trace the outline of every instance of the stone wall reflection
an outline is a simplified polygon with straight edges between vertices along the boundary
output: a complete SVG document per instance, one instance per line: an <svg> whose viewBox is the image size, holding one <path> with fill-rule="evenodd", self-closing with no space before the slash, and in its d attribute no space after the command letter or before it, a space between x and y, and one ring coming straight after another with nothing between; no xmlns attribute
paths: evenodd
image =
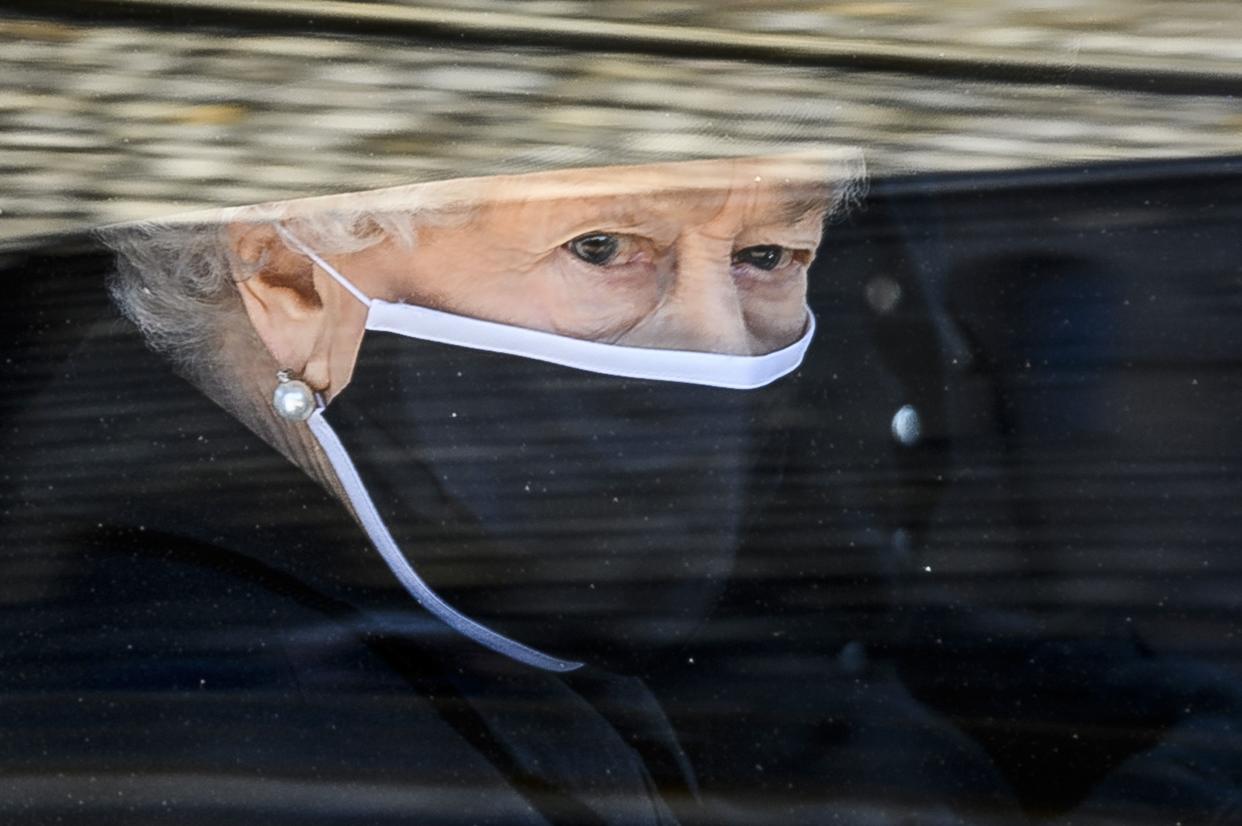
<svg viewBox="0 0 1242 826"><path fill-rule="evenodd" d="M471 48L385 39L200 31L157 31L140 27L0 17L0 171L0 242L209 206L235 204L505 170L748 154L800 142L853 144L866 148L872 174L1027 167L1073 161L1178 157L1242 152L1242 119L1229 96L1151 94L1052 84L1004 84L718 60L496 47ZM943 43L950 58L955 47L1039 50L1088 62L1108 54L1149 55L1154 66L1211 67L1240 59L1237 15L1221 4L1112 4L1088 14L1068 7L1025 12L1013 3L989 11L896 2L838 4L828 13L815 3L687 3L645 4L647 22L902 42ZM517 14L571 17L583 11L579 2L540 2L505 6ZM604 19L634 20L638 3L591 4L592 13ZM494 10L495 4L464 0L441 5L459 10Z"/></svg>

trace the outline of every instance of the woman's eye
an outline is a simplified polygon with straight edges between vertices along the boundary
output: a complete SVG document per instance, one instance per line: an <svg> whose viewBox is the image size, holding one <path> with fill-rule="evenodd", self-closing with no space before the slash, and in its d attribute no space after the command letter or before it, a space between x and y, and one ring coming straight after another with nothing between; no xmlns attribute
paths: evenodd
<svg viewBox="0 0 1242 826"><path fill-rule="evenodd" d="M766 271L771 271L779 269L788 265L792 259L793 253L787 248L777 245L761 245L746 248L733 253L732 263L736 265L745 265Z"/></svg>
<svg viewBox="0 0 1242 826"><path fill-rule="evenodd" d="M568 242L567 247L572 254L584 262L597 266L604 266L616 258L621 243L617 236L603 233L593 233L576 238Z"/></svg>

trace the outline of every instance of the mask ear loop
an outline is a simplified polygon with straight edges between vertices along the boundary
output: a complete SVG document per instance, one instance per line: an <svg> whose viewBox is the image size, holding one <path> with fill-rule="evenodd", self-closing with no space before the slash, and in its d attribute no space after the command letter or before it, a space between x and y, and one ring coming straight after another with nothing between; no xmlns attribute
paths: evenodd
<svg viewBox="0 0 1242 826"><path fill-rule="evenodd" d="M562 673L580 669L584 663L556 658L497 633L457 611L430 588L413 569L383 521L345 448L325 417L326 404L321 394L315 393L316 408L309 417L308 425L327 456L372 543L392 572L408 593L425 609L457 632L494 651L515 660L540 669ZM373 307L373 301L307 245L278 223L275 228L286 242L309 258L368 308Z"/></svg>
<svg viewBox="0 0 1242 826"><path fill-rule="evenodd" d="M288 244L309 258L365 306L369 308L373 303L372 299L363 292L312 249L282 225L275 223L275 229Z"/></svg>

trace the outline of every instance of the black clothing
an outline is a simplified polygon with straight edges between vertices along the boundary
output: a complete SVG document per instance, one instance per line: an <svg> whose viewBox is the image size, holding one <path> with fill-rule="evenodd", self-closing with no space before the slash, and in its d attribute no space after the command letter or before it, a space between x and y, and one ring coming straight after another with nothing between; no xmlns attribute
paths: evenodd
<svg viewBox="0 0 1242 826"><path fill-rule="evenodd" d="M50 392L79 404L57 420L40 405L41 421L20 421L10 435L39 449L17 476L4 534L5 629L0 680L10 701L0 706L4 766L10 778L5 820L60 814L59 795L82 796L90 811L131 823L165 814L177 822L213 822L259 815L276 822L341 821L447 823L671 823L644 762L617 729L566 683L532 669L519 668L453 636L402 591L341 506L299 471L166 369L127 332L112 325L84 342Z"/></svg>

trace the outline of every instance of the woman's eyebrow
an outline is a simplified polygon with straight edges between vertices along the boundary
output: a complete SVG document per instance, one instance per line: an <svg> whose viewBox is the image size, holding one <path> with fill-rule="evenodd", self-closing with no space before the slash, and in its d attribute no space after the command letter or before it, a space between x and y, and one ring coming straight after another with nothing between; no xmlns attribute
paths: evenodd
<svg viewBox="0 0 1242 826"><path fill-rule="evenodd" d="M695 211L723 206L731 193L725 188L674 188L607 195L590 195L580 198L566 197L551 199L542 203L542 208L564 210L572 216L570 222L574 224L597 222L627 227L636 227L666 223L687 217ZM792 191L777 191L766 195L756 222L796 224L811 216L823 217L834 205L833 186L825 185L812 187L800 186ZM533 201L532 206L541 204Z"/></svg>
<svg viewBox="0 0 1242 826"><path fill-rule="evenodd" d="M652 185L610 195L598 196L610 200L623 201L648 206L659 204L669 206L678 206L703 203L707 199L720 199L728 190L717 186L696 187L688 185L666 184L658 186Z"/></svg>
<svg viewBox="0 0 1242 826"><path fill-rule="evenodd" d="M814 194L801 194L791 199L781 199L778 209L779 218L782 222L796 224L811 216L825 217L828 211L833 205L833 200L829 186L825 187Z"/></svg>
<svg viewBox="0 0 1242 826"><path fill-rule="evenodd" d="M643 192L626 193L609 196L590 196L577 201L571 198L565 199L562 203L575 206L575 221L601 220L627 226L638 226L656 223L666 223L672 218L683 217L692 210L702 209L705 204L723 203L725 192L717 190L669 189Z"/></svg>

